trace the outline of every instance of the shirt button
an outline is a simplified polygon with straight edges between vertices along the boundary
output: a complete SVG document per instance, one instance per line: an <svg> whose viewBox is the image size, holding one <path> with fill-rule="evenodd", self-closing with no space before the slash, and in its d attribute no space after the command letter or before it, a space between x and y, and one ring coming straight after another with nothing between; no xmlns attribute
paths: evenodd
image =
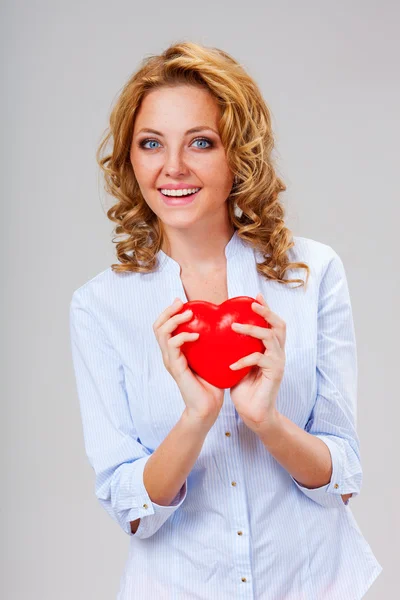
<svg viewBox="0 0 400 600"><path fill-rule="evenodd" d="M242 531L238 531L237 533L239 536L243 535Z"/></svg>
<svg viewBox="0 0 400 600"><path fill-rule="evenodd" d="M232 434L228 431L224 433L226 434L225 435L228 437L232 436L230 435Z"/></svg>
<svg viewBox="0 0 400 600"><path fill-rule="evenodd" d="M231 484L232 486L236 486L236 482L234 481L232 481Z"/></svg>
<svg viewBox="0 0 400 600"><path fill-rule="evenodd" d="M143 508L147 509L148 507L149 506L145 503L143 506Z"/></svg>
<svg viewBox="0 0 400 600"><path fill-rule="evenodd" d="M242 577L241 580L242 582L246 582L247 581L246 577Z"/></svg>
<svg viewBox="0 0 400 600"><path fill-rule="evenodd" d="M339 484L335 483L334 486L334 487L336 490L339 486Z"/></svg>

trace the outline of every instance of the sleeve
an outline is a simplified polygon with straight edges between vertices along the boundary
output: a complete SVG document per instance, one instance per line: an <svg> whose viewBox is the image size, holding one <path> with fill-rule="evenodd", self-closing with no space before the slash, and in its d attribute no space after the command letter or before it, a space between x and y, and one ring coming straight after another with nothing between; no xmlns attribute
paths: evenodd
<svg viewBox="0 0 400 600"><path fill-rule="evenodd" d="M319 438L328 446L332 461L332 471L330 483L317 488L305 488L292 477L293 481L304 494L322 506L340 508L348 504L349 499L344 503L340 495L352 493L353 497L360 494L363 477L360 454L360 442L356 431L357 409L357 378L358 374L356 340L349 291L343 262L335 251L331 248L333 254L324 270L319 290L317 325L317 363L316 367L317 385L316 399L308 421L304 429Z"/></svg>
<svg viewBox="0 0 400 600"><path fill-rule="evenodd" d="M187 480L169 506L158 505L151 500L144 485L143 476L144 467L152 452L143 445L138 437L129 408L124 377L124 370L118 355L94 317L75 290L70 306L70 333L72 357L82 421L85 449L89 462L95 473L95 494L100 504L128 535L134 535L140 539L151 537L182 504L187 497ZM142 518L135 534L131 532L130 522Z"/></svg>

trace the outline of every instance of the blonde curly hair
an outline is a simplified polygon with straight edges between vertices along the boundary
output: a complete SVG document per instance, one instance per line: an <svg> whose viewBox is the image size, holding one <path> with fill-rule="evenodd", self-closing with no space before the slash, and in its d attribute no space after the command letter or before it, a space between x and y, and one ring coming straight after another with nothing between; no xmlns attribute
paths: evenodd
<svg viewBox="0 0 400 600"><path fill-rule="evenodd" d="M274 143L270 112L256 84L240 64L227 53L217 48L210 48L188 41L171 44L161 55L151 55L143 59L139 69L131 76L123 88L111 112L109 126L105 131L95 157L104 175L106 192L118 200L107 212L107 217L116 224L115 234L125 236L124 240L114 241L119 263L110 265L115 272L151 272L158 267L157 255L165 239L162 223L143 198L130 161L130 152L135 116L147 91L164 86L187 84L204 87L214 96L221 110L219 132L234 179L234 184L227 200L230 221L240 238L262 253L264 261L256 264L258 272L267 278L284 284L297 283L304 285L303 279L284 279L283 276L288 269L303 268L307 271L306 286L310 272L308 265L302 262L289 263L287 250L295 245L291 231L284 224L285 210L278 198L279 193L286 190L286 186L276 174L271 156ZM113 137L112 152L106 153L106 146Z"/></svg>

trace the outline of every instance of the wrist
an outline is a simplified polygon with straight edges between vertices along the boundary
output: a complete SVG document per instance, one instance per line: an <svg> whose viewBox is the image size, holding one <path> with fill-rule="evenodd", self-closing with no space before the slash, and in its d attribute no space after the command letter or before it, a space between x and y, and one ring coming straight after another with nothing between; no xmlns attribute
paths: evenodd
<svg viewBox="0 0 400 600"><path fill-rule="evenodd" d="M254 425L252 428L256 433L261 434L259 433L267 434L280 428L281 420L281 415L275 407L268 413L267 418L263 421Z"/></svg>
<svg viewBox="0 0 400 600"><path fill-rule="evenodd" d="M201 416L194 412L186 408L183 412L181 417L184 422L190 426L197 430L202 430L207 433L214 423L216 419L212 415Z"/></svg>

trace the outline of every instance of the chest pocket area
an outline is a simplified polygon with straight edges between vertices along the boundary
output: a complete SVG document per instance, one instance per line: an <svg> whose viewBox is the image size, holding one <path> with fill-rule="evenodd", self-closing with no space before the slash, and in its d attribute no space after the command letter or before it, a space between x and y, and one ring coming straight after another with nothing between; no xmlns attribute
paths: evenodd
<svg viewBox="0 0 400 600"><path fill-rule="evenodd" d="M299 426L303 428L307 422L314 405L314 399L316 392L316 346L300 346L298 347L290 347L285 349L286 356L285 369L284 374L279 391L276 404L278 411L294 422Z"/></svg>

